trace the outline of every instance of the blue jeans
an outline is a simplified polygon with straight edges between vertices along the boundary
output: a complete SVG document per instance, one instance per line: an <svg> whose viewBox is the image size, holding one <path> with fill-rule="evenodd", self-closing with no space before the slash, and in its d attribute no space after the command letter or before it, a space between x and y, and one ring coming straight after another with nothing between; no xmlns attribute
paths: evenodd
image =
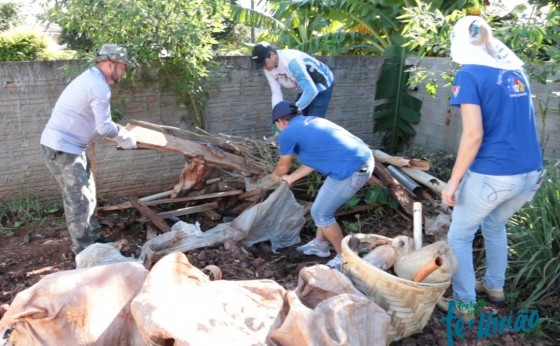
<svg viewBox="0 0 560 346"><path fill-rule="evenodd" d="M542 169L524 174L505 176L484 175L468 171L463 178L458 193L458 205L454 207L451 224L448 235L448 242L458 260L458 269L452 280L454 298L467 304L475 302L476 298L475 288L476 280L473 262L473 241L476 233L480 226L484 240L487 266L484 277L484 281L487 287L493 289L500 289L504 287L508 249L507 244L506 223L524 204L532 199L540 185L542 178Z"/></svg>
<svg viewBox="0 0 560 346"><path fill-rule="evenodd" d="M332 91L334 84L333 82L330 87L319 93L307 107L302 110L302 114L306 116L315 116L319 117L324 118L327 112L328 108L332 95ZM300 98L301 94L297 96L296 101Z"/></svg>
<svg viewBox="0 0 560 346"><path fill-rule="evenodd" d="M374 168L374 161L372 157L363 167L363 171L354 172L351 176L343 180L337 180L328 176L319 191L313 204L310 212L316 226L322 228L332 226L336 221L334 215L337 209L345 203L351 198L365 185L371 176Z"/></svg>

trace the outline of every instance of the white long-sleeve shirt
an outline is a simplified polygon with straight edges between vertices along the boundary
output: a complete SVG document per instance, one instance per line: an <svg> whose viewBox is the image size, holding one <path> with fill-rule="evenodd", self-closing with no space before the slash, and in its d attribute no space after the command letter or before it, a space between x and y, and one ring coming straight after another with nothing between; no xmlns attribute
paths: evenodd
<svg viewBox="0 0 560 346"><path fill-rule="evenodd" d="M269 83L272 94L272 109L278 102L283 101L282 87L302 92L302 95L297 102L298 109L302 110L310 104L319 92L323 91L332 85L334 78L333 74L328 66L305 53L297 50L288 49L277 50L279 61L278 67L270 71L264 70L265 75Z"/></svg>
<svg viewBox="0 0 560 346"><path fill-rule="evenodd" d="M118 126L111 119L111 111L110 107L111 93L110 87L102 73L97 67L91 67L73 80L64 90L57 101L47 124L41 136L40 143L55 150L73 154L81 154L95 139L96 135L113 138L118 135Z"/></svg>

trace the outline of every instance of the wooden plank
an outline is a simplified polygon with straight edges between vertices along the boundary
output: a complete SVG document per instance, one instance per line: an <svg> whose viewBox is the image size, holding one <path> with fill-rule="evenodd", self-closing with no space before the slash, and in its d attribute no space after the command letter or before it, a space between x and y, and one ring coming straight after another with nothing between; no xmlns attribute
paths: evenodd
<svg viewBox="0 0 560 346"><path fill-rule="evenodd" d="M415 159L408 159L401 157L393 156L389 155L380 150L372 150L375 160L398 167L402 168L403 167L420 169L421 170L428 170L431 168L431 164L428 161Z"/></svg>
<svg viewBox="0 0 560 346"><path fill-rule="evenodd" d="M262 188L257 188L250 191L248 191L239 195L238 198L239 199L245 199L263 194L264 194L264 189Z"/></svg>
<svg viewBox="0 0 560 346"><path fill-rule="evenodd" d="M175 216L179 216L191 214L200 212L211 209L214 209L218 207L218 203L216 202L211 202L213 203L209 203L201 205L190 207L183 208L172 211L158 213L157 215L162 218L167 218Z"/></svg>
<svg viewBox="0 0 560 346"><path fill-rule="evenodd" d="M139 202L137 197L132 196L128 199L134 207L144 216L150 219L155 226L163 232L169 232L171 228L163 219L163 218L159 216L152 210Z"/></svg>
<svg viewBox="0 0 560 346"><path fill-rule="evenodd" d="M202 212L202 213L204 217L213 221L221 220L222 219L222 215L212 209L210 209Z"/></svg>
<svg viewBox="0 0 560 346"><path fill-rule="evenodd" d="M161 204L165 204L198 200L201 200L214 198L218 198L237 195L240 195L244 192L241 190L236 190L232 191L228 191L195 196L190 196L178 198L163 199L144 202L142 204L145 206L153 206ZM98 207L97 210L100 211L111 211L130 208L134 206L129 202L125 202L117 205L109 206Z"/></svg>
<svg viewBox="0 0 560 346"><path fill-rule="evenodd" d="M135 136L139 148L150 148L164 150L180 154L192 158L199 157L214 165L237 170L242 172L260 175L267 174L264 170L256 165L249 162L243 157L226 152L218 152L198 143L166 134L139 126L131 124L127 124L125 128Z"/></svg>

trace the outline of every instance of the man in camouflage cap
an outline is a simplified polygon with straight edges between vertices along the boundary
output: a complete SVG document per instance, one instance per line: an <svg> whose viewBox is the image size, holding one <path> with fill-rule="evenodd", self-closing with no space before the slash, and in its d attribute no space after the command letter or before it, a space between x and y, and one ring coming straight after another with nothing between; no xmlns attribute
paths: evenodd
<svg viewBox="0 0 560 346"><path fill-rule="evenodd" d="M70 82L59 97L42 134L41 141L43 157L49 170L55 177L62 190L66 222L72 243L72 249L76 254L95 242L107 242L107 238L103 237L100 232L100 226L94 215L96 204L96 189L89 159L86 155L86 148L94 142L98 135L114 141L124 149L136 149L136 140L125 128L112 121L110 105L111 95L111 85L118 83L131 63L125 48L114 44L104 44L94 58L95 64Z"/></svg>
<svg viewBox="0 0 560 346"><path fill-rule="evenodd" d="M114 44L104 44L101 48L97 53L93 61L103 61L108 60L110 61L123 63L129 66L133 66L134 64L128 57L127 51L124 47Z"/></svg>

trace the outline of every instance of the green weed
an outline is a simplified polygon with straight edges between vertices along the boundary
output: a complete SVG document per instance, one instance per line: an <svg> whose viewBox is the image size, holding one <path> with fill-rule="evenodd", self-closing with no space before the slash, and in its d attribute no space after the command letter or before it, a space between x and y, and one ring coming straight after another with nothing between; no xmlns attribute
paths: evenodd
<svg viewBox="0 0 560 346"><path fill-rule="evenodd" d="M509 245L512 258L509 262L507 281L508 298L511 298L510 304L529 309L536 308L543 312L543 317L550 316L558 310L560 287L560 212L560 161L548 165L547 172L542 185L533 199L510 220L508 232ZM558 328L558 319L550 318L543 318L542 323L547 324L542 328L551 327Z"/></svg>
<svg viewBox="0 0 560 346"><path fill-rule="evenodd" d="M358 212L357 214L354 214L354 219L355 217L356 221L351 221L341 220L342 223L344 227L344 233L349 234L358 233L362 233L362 227L361 216Z"/></svg>
<svg viewBox="0 0 560 346"><path fill-rule="evenodd" d="M62 207L58 204L41 203L34 197L24 197L0 207L0 235L9 236L17 229L24 226L32 224L40 226L48 226L52 220L52 216L56 213L60 211Z"/></svg>

